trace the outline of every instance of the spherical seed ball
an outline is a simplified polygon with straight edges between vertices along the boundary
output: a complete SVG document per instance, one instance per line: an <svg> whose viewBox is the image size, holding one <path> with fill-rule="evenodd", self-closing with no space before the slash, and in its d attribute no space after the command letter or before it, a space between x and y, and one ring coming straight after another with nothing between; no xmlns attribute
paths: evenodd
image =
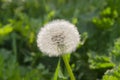
<svg viewBox="0 0 120 80"><path fill-rule="evenodd" d="M80 40L80 36L78 31L76 27L74 27L76 26L67 21L63 20L55 20L51 22L50 22L43 27L39 32L37 36L37 45L41 51L45 54L49 56L59 56L63 54L70 53L74 51L75 51L75 50L78 45Z"/></svg>

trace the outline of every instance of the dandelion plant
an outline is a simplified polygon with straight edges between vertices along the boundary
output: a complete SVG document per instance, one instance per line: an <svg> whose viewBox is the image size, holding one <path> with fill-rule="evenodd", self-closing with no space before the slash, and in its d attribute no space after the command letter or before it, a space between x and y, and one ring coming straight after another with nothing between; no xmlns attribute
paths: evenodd
<svg viewBox="0 0 120 80"><path fill-rule="evenodd" d="M74 76L68 60L66 56L65 55L65 54L70 53L71 53L76 50L77 47L80 41L80 36L76 26L69 22L65 20L55 20L53 21L52 21L45 25L39 32L37 36L37 45L40 50L46 55L51 56L49 57L56 56L56 57L60 56L62 57L68 72L70 76L71 80L75 80L75 77Z"/></svg>

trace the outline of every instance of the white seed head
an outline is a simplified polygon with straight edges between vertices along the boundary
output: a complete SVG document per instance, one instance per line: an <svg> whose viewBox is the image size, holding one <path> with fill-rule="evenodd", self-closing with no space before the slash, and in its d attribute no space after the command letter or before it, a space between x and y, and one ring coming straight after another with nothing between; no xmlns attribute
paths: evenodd
<svg viewBox="0 0 120 80"><path fill-rule="evenodd" d="M80 36L78 31L76 27L74 27L76 26L67 21L63 20L53 20L55 21L50 22L43 27L39 32L37 36L37 45L41 51L47 55L52 56L59 56L63 54L70 53L74 51L75 51L75 50L78 45L80 40Z"/></svg>

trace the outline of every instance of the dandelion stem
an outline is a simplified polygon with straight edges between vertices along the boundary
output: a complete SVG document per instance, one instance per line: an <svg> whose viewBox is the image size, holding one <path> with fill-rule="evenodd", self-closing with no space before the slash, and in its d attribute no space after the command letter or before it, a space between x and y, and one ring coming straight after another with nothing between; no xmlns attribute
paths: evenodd
<svg viewBox="0 0 120 80"><path fill-rule="evenodd" d="M63 55L62 57L65 64L67 70L70 76L71 80L75 80L75 78L71 68L68 60L66 55Z"/></svg>

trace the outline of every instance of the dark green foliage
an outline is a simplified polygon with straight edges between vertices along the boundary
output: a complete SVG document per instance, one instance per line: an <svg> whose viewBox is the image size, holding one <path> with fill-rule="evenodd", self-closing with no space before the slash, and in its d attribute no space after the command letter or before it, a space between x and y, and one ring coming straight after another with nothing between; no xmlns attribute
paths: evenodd
<svg viewBox="0 0 120 80"><path fill-rule="evenodd" d="M71 55L70 63L76 78L76 80L98 80L96 79L105 80L120 80L120 73L119 69L120 61L120 0L0 0L0 80L52 80L55 71L58 63L58 58L50 58L43 55L38 49L36 45L36 36L39 30L43 25L52 20L57 19L64 19L68 20L77 26L82 38L83 45L78 47L78 49L72 54ZM61 65L60 69L58 73L58 80L68 80L68 76L69 77L61 60Z"/></svg>

